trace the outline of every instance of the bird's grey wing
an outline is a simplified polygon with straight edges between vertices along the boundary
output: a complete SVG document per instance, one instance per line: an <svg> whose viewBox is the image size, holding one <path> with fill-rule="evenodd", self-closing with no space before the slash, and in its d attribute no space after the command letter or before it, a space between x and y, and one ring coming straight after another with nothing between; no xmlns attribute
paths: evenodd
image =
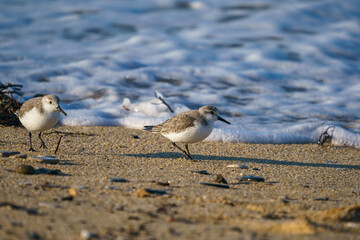
<svg viewBox="0 0 360 240"><path fill-rule="evenodd" d="M195 126L195 118L189 115L185 114L179 114L169 119L162 124L160 124L161 128L161 132L178 132L186 129L186 128Z"/></svg>
<svg viewBox="0 0 360 240"><path fill-rule="evenodd" d="M34 108L34 106L35 104L38 100L39 102L38 97L37 98L33 98L26 101L21 107L18 113L19 118L21 118L24 114L25 112L29 111ZM42 110L40 107L39 111L42 112Z"/></svg>

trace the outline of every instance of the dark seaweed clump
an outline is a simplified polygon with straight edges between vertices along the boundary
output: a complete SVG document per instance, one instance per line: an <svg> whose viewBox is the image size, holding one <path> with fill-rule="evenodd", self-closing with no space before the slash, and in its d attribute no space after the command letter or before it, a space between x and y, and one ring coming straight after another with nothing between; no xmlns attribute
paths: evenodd
<svg viewBox="0 0 360 240"><path fill-rule="evenodd" d="M20 125L20 123L15 113L19 108L20 110L21 105L19 102L14 99L14 95L22 96L23 94L21 91L22 85L13 84L9 83L6 85L0 82L0 125L11 126L16 126Z"/></svg>

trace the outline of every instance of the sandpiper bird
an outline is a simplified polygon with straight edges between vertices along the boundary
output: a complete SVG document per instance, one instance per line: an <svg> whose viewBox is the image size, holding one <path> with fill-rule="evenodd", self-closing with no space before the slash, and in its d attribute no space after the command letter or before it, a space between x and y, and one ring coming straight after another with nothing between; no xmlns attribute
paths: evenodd
<svg viewBox="0 0 360 240"><path fill-rule="evenodd" d="M210 135L213 129L214 122L218 120L222 121L230 125L230 123L218 115L218 109L212 106L204 106L197 110L192 110L184 112L174 116L173 117L158 125L154 126L144 126L144 130L150 131L156 133L160 133L171 141L173 145L185 154L188 158L193 159L190 153L188 148L188 144L198 142L203 140ZM186 151L180 148L176 143L184 143L185 145Z"/></svg>
<svg viewBox="0 0 360 240"><path fill-rule="evenodd" d="M21 123L29 132L29 139L30 147L29 151L35 151L32 146L32 131L40 131L38 136L41 142L40 148L47 148L44 142L41 137L41 133L44 131L54 127L58 121L60 117L60 112L66 116L67 115L59 105L60 100L57 96L53 95L46 95L42 97L37 97L30 99L23 104L17 114Z"/></svg>

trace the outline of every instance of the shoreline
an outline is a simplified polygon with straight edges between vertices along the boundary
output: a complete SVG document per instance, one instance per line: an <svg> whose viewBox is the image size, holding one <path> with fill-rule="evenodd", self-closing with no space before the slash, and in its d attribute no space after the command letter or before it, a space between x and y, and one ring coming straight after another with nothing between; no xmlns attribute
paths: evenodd
<svg viewBox="0 0 360 240"><path fill-rule="evenodd" d="M259 144L216 142L205 141L189 145L190 151L196 161L189 161L161 135L122 127L70 127L60 126L55 131L67 132L62 138L56 156L54 152L60 135L43 133L43 138L49 149L40 151L38 139L34 138L34 147L38 152L28 153L28 140L26 130L20 127L1 127L0 151L16 151L27 154L27 159L0 157L0 193L0 215L0 239L25 239L35 235L42 239L85 239L86 232L93 239L187 239L215 239L221 237L227 239L260 239L264 237L275 239L301 238L314 239L356 239L360 231L359 215L360 209L360 149L341 146L306 144ZM30 156L53 155L61 161L57 164L46 164L30 160ZM22 164L30 164L37 172L31 176L13 172L15 168ZM228 188L204 185L199 183L220 184L215 181L219 173L226 180ZM250 175L264 178L264 182L254 182L242 181L242 177ZM234 164L238 167L227 167Z"/></svg>

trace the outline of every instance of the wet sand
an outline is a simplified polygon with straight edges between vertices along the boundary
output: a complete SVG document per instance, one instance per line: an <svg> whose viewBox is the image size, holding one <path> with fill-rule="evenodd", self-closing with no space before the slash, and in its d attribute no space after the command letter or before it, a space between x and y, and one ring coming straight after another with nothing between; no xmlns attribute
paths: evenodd
<svg viewBox="0 0 360 240"><path fill-rule="evenodd" d="M58 127L57 131L66 132L61 140L58 151L54 154L60 134L42 134L49 149L39 149L40 142L35 134L33 144L37 152L28 152L28 139L26 129L18 127L0 127L0 151L16 151L27 154L27 158L0 157L0 239L208 239L359 239L360 229L360 149L327 145L323 146L312 144L273 145L213 142L203 142L190 145L190 150L196 161L189 161L162 136L143 131L116 127ZM30 156L52 155L61 160L59 164L48 164L32 161ZM35 174L25 175L14 171L20 164L29 164L36 170ZM204 185L199 183L214 183L218 174L222 175L228 184L223 184L219 187ZM241 177L250 175L264 177L264 182L241 181ZM246 165L239 167L226 167L233 164Z"/></svg>

